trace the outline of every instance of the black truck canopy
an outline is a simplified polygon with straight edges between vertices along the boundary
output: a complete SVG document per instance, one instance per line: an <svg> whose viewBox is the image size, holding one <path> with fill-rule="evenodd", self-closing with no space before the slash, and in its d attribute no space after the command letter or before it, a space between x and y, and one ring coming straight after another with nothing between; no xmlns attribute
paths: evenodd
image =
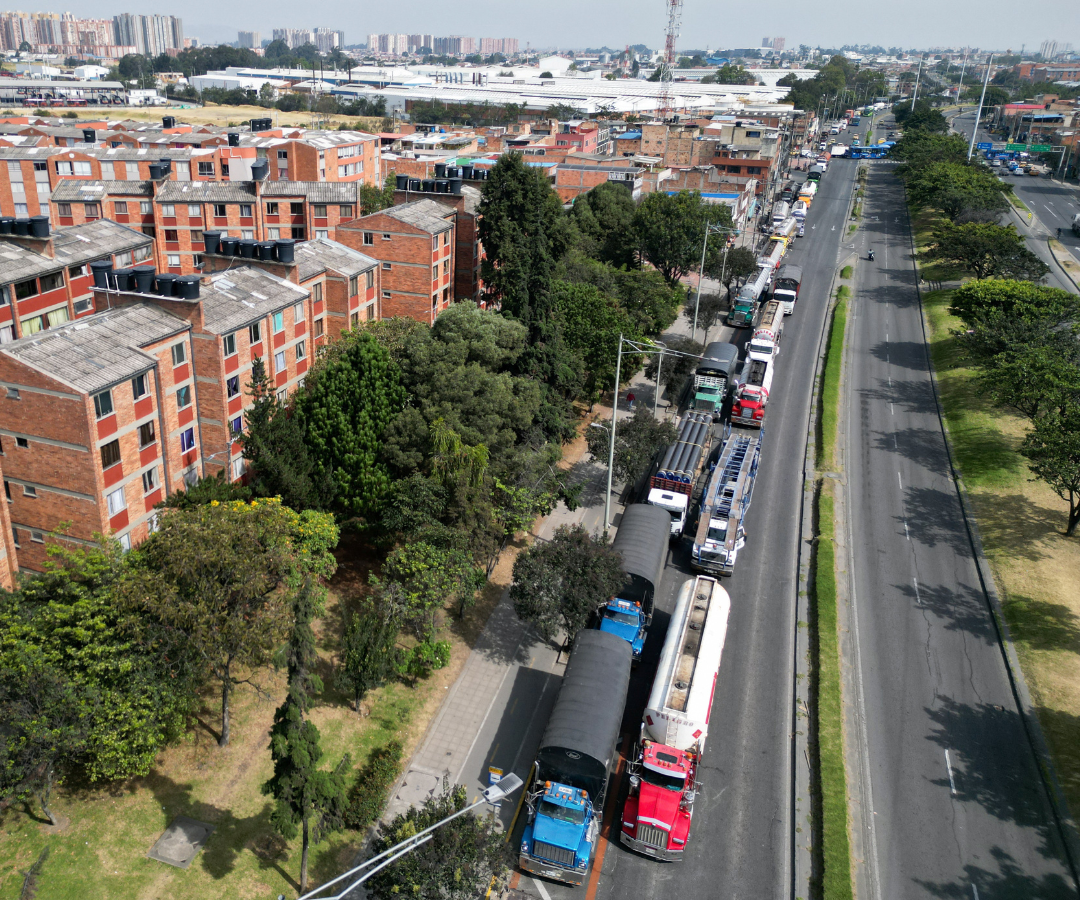
<svg viewBox="0 0 1080 900"><path fill-rule="evenodd" d="M699 360L696 371L700 375L710 375L715 374L729 376L734 372L738 360L739 350L734 344L719 341L710 343L705 350L704 359Z"/></svg>
<svg viewBox="0 0 1080 900"><path fill-rule="evenodd" d="M594 804L602 804L610 765L616 750L631 671L632 653L631 644L618 636L597 630L583 630L577 636L566 668L562 685L539 747L537 758L537 778L539 782L554 781L587 791Z"/></svg>
<svg viewBox="0 0 1080 900"><path fill-rule="evenodd" d="M797 284L801 283L803 272L800 266L789 264L784 264L779 270L776 279L778 281L792 281Z"/></svg>
<svg viewBox="0 0 1080 900"><path fill-rule="evenodd" d="M670 537L671 517L665 509L648 504L634 504L626 507L611 548L620 553L623 561L622 569L628 576L628 582L619 594L621 598L642 603L647 614L651 612L652 596L658 586L664 569Z"/></svg>

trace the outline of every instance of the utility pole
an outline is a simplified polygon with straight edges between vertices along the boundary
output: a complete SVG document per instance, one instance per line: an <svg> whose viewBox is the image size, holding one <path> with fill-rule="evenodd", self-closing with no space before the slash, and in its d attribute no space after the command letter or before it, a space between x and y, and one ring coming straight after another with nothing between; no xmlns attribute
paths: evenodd
<svg viewBox="0 0 1080 900"><path fill-rule="evenodd" d="M922 62L924 61L920 58L916 81L911 102L911 111L914 112L914 110L921 74Z"/></svg>
<svg viewBox="0 0 1080 900"><path fill-rule="evenodd" d="M970 142L968 150L967 159L970 161L974 148L977 133L981 117L981 113L990 75L993 54L990 54L987 61L987 66L982 91L977 109Z"/></svg>

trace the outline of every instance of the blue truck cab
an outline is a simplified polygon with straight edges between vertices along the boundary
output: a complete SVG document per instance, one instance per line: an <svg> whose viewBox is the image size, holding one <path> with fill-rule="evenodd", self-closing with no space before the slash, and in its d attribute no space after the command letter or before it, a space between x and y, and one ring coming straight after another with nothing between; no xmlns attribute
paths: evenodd
<svg viewBox="0 0 1080 900"><path fill-rule="evenodd" d="M531 873L575 885L584 883L599 830L599 824L588 796L584 790L549 781L543 785L543 790L536 799L535 813L524 829L521 848L522 867Z"/></svg>
<svg viewBox="0 0 1080 900"><path fill-rule="evenodd" d="M646 638L649 621L642 609L641 604L614 597L604 608L600 622L600 630L618 636L631 644L635 665L640 659Z"/></svg>

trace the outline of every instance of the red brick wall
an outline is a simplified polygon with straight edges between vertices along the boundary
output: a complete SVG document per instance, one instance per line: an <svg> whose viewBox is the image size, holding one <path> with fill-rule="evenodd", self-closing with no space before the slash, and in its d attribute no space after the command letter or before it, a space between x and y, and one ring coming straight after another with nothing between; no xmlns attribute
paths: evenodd
<svg viewBox="0 0 1080 900"><path fill-rule="evenodd" d="M10 591L15 587L15 575L18 570L18 561L17 552L15 548L8 504L4 499L0 497L0 587ZM0 465L0 479L3 475L2 465Z"/></svg>

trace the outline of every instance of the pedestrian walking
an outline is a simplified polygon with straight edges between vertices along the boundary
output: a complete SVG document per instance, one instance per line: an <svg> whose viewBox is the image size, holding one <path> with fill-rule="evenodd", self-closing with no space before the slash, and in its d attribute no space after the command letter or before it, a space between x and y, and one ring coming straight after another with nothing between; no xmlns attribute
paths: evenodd
<svg viewBox="0 0 1080 900"><path fill-rule="evenodd" d="M628 404L628 408L632 410L634 403L635 399L635 395L631 392L629 392L626 397L627 402Z"/></svg>

